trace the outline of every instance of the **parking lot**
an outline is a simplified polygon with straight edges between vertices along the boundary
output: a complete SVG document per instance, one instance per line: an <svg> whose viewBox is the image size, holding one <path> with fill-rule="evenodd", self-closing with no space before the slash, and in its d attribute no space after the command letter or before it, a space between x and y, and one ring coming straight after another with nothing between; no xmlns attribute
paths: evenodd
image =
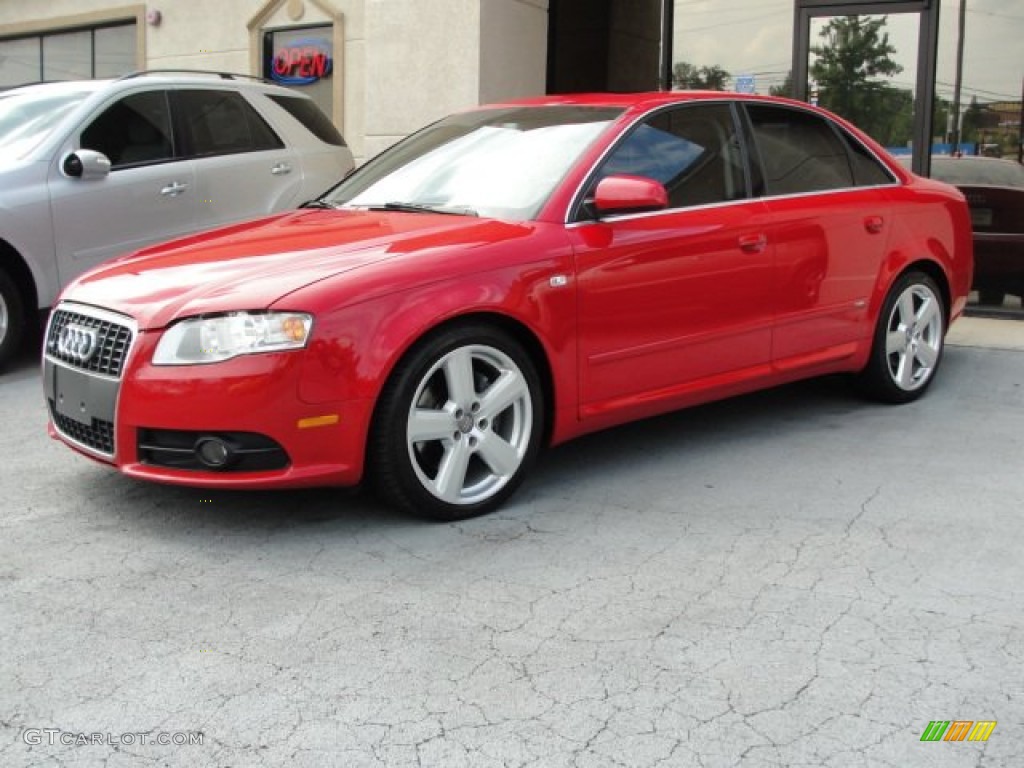
<svg viewBox="0 0 1024 768"><path fill-rule="evenodd" d="M896 408L866 403L836 378L801 384L639 423L588 437L550 451L509 506L498 514L459 524L432 524L396 515L356 492L224 493L146 485L120 476L48 439L36 362L28 356L0 376L0 487L3 493L0 544L0 765L7 766L580 766L1019 766L1024 764L1024 352L980 346L967 332L963 346L950 346L932 391L918 403ZM922 732L933 721L998 721L986 742L921 742Z"/></svg>

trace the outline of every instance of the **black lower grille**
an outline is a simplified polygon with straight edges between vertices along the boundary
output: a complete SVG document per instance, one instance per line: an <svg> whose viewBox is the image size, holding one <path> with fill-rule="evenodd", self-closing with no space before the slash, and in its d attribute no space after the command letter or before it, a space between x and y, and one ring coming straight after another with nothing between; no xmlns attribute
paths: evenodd
<svg viewBox="0 0 1024 768"><path fill-rule="evenodd" d="M101 453L113 456L115 444L114 439L114 426L112 422L95 418L91 419L91 424L87 425L65 416L57 412L53 400L48 400L49 404L51 419L60 433L78 443Z"/></svg>
<svg viewBox="0 0 1024 768"><path fill-rule="evenodd" d="M262 471L285 469L291 461L283 447L271 438L260 434L248 432L211 432L139 428L138 433L138 455L141 463L181 470L231 472ZM200 442L211 438L221 441L230 449L230 460L221 467L212 467L200 461L196 448Z"/></svg>

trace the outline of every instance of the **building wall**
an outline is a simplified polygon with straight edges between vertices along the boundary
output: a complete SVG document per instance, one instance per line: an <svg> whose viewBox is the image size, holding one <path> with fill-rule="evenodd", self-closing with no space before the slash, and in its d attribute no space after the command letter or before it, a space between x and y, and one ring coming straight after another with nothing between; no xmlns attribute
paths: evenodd
<svg viewBox="0 0 1024 768"><path fill-rule="evenodd" d="M259 48L262 29L341 21L341 46L335 43L337 87L333 117L359 160L366 159L421 126L455 110L485 102L545 93L548 0L219 0L167 0L132 4L107 0L0 0L0 38L120 18L139 18L139 68L194 68L260 74ZM144 22L147 12L160 11L159 25Z"/></svg>

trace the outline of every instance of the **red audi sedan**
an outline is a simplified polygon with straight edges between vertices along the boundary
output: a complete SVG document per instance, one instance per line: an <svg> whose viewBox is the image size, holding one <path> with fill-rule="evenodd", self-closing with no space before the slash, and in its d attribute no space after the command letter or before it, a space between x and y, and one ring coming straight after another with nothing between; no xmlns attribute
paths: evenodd
<svg viewBox="0 0 1024 768"><path fill-rule="evenodd" d="M875 397L898 404L920 396L936 376L947 327L964 309L972 274L971 224L963 196L949 185L910 175L858 129L819 109L786 100L707 91L650 94L561 96L482 107L446 118L401 141L303 209L181 239L118 259L83 275L66 289L47 328L43 365L51 434L77 451L140 479L202 487L251 489L356 484L369 478L389 502L416 514L452 520L490 512L509 497L543 448L588 432L666 411L821 374L849 372Z"/></svg>

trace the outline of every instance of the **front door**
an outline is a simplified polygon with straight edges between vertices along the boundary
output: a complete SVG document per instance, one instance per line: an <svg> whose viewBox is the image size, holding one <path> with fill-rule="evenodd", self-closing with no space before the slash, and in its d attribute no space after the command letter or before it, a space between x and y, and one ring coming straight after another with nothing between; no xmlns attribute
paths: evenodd
<svg viewBox="0 0 1024 768"><path fill-rule="evenodd" d="M62 286L85 270L105 260L195 230L194 175L192 163L175 156L166 92L160 90L149 90L121 97L106 107L76 135L53 161L48 180L52 211L59 276ZM92 149L103 153L111 160L111 173L100 179L67 178L61 171L61 162L68 151L79 148Z"/></svg>
<svg viewBox="0 0 1024 768"><path fill-rule="evenodd" d="M581 408L583 418L635 407L642 410L655 401L669 402L688 393L766 372L769 363L772 255L765 232L767 221L763 203L749 198L732 111L727 104L698 104L670 108L642 121L614 149L590 184L612 173L652 177L664 185L669 197L669 210L582 222L570 229L576 252L580 318Z"/></svg>

